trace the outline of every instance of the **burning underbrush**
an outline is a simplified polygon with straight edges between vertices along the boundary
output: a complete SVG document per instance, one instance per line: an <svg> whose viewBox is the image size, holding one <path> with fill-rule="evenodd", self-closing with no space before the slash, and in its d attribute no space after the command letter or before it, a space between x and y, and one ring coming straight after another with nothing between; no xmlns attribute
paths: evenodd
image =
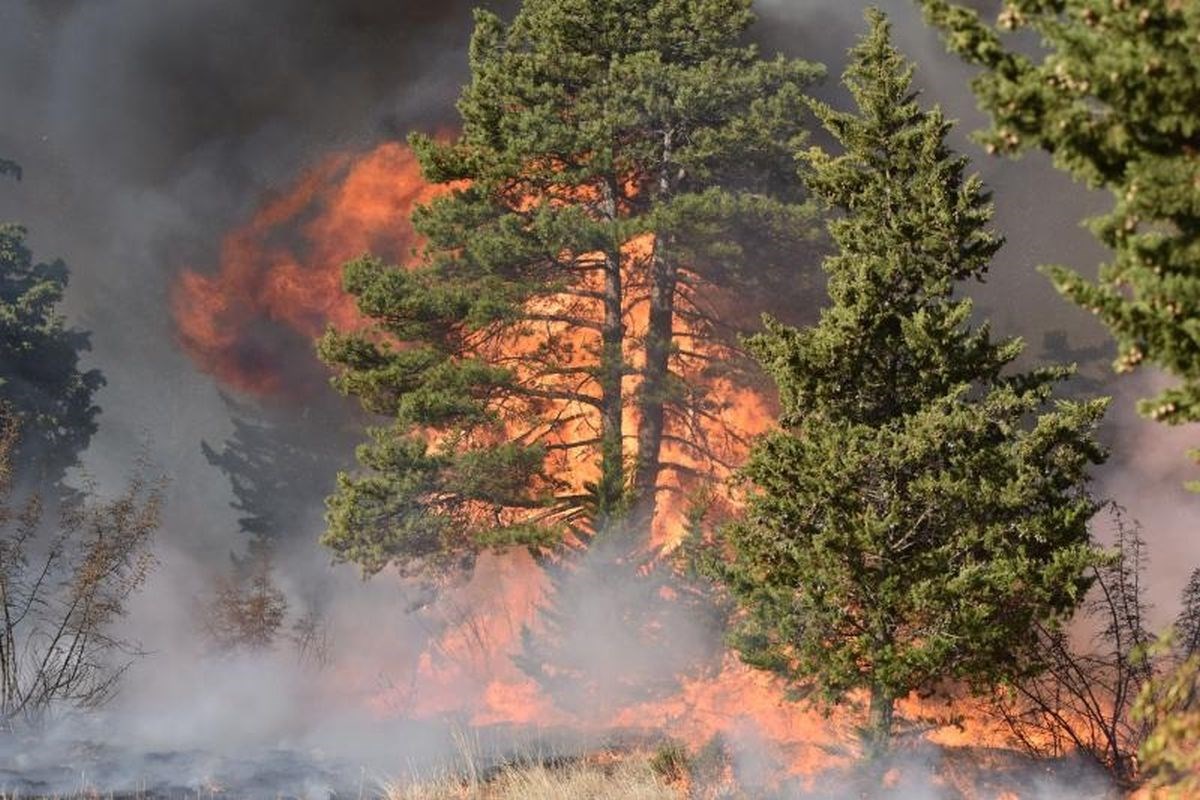
<svg viewBox="0 0 1200 800"><path fill-rule="evenodd" d="M862 697L828 713L790 697L779 683L724 653L714 630L708 631L711 660L682 668L659 648L656 675L643 652L627 654L619 643L579 679L592 684L593 692L561 695L520 668L530 628L538 624L539 598L528 594L515 606L484 602L522 574L534 562L489 556L470 583L427 607L412 609L393 581L339 584L325 620L333 646L329 662L299 661L290 641L264 648L178 657L189 645L164 639L147 643L157 649L128 673L125 693L99 715L63 720L40 737L11 741L0 755L0 790L21 797L59 796L279 798L531 798L861 798L1103 798L1112 792L1103 771L1080 756L1038 760L1007 747L1003 729L965 700L908 698L900 707L904 723L889 761L863 764L857 732ZM612 641L610 626L593 614L578 640ZM609 581L614 597L632 594L620 581ZM605 681L596 675L637 675L637 679ZM592 597L599 607L612 609L620 604ZM599 659L599 647L582 654Z"/></svg>
<svg viewBox="0 0 1200 800"><path fill-rule="evenodd" d="M633 598L647 598L633 578L597 583L584 561L556 585L559 594L588 588L569 649L575 655L574 678L558 685L526 667L531 637L543 632L549 579L529 556L485 556L471 581L415 608L415 595L388 575L366 584L340 570L332 577L324 617L332 657L322 663L299 658L296 643L282 638L262 647L213 652L188 630L187 575L195 575L191 565L172 566L170 555L133 621L157 615L156 631L141 630L148 655L126 673L123 693L98 714L60 720L39 737L10 739L0 754L0 790L15 796L402 798L678 797L683 798L1089 798L1106 796L1107 784L1099 769L1079 758L1035 759L1006 748L1004 730L965 701L911 698L900 706L905 725L891 763L863 767L856 727L861 715L853 702L828 714L810 704L794 701L777 681L724 653L716 627L702 625L672 632L684 653L708 652L698 663L680 664L664 630L644 632L648 645L637 650L615 630ZM280 581L288 597L296 597L296 586Z"/></svg>

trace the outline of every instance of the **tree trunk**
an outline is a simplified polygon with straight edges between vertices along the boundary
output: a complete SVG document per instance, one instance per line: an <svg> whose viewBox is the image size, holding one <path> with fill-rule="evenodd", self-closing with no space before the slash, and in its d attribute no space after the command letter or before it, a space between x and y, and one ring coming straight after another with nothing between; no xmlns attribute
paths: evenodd
<svg viewBox="0 0 1200 800"><path fill-rule="evenodd" d="M661 470L661 451L665 425L665 404L670 388L669 361L673 342L674 304L678 272L665 251L665 245L656 243L652 264L649 317L645 348L645 363L639 405L638 453L633 492L637 500L636 522L640 526L650 526L656 513L658 480Z"/></svg>
<svg viewBox="0 0 1200 800"><path fill-rule="evenodd" d="M877 758L887 754L889 748L893 722L895 697L889 689L877 682L871 686L870 701L865 741L868 757Z"/></svg>
<svg viewBox="0 0 1200 800"><path fill-rule="evenodd" d="M11 708L16 698L16 671L17 665L15 649L15 634L8 589L8 581L4 574L0 572L0 609L3 613L2 629L0 627L0 732L9 730ZM6 568L8 564L0 564L0 568Z"/></svg>
<svg viewBox="0 0 1200 800"><path fill-rule="evenodd" d="M623 316L623 292L620 248L615 240L605 254L604 284L603 293L604 319L602 324L599 380L601 395L601 452L600 477L597 487L597 504L595 525L597 532L610 525L620 514L624 499L623 414L624 337L625 331ZM611 220L616 221L616 188L610 183L604 186L606 212Z"/></svg>
<svg viewBox="0 0 1200 800"><path fill-rule="evenodd" d="M661 451L665 425L665 405L670 388L669 366L673 340L677 283L677 268L669 250L669 234L660 233L656 235L651 258L649 313L645 347L645 360L639 404L638 450L633 490L636 503L634 521L639 536L648 537L657 509L658 480L661 470ZM666 201L671 191L669 172L672 148L672 135L669 129L663 136L662 169L659 180L659 202Z"/></svg>

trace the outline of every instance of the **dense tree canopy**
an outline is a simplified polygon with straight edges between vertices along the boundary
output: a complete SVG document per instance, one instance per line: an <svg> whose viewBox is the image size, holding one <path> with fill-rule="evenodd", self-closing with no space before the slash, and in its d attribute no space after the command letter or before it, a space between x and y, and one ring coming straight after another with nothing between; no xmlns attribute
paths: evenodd
<svg viewBox="0 0 1200 800"><path fill-rule="evenodd" d="M1160 367L1179 380L1178 384L1138 404L1142 414L1172 424L1200 421L1200 4L1179 0L1119 2L1104 0L1023 0L1006 2L997 23L1000 30L1037 32L1043 49L1032 57L1014 41L1011 46L975 12L941 0L921 0L928 18L944 31L951 50L985 69L973 83L982 107L993 116L993 128L982 137L990 151L1012 154L1035 147L1050 153L1056 165L1091 186L1109 189L1116 199L1111 211L1091 221L1091 229L1115 254L1094 282L1063 266L1047 270L1061 293L1099 316L1115 336L1120 354L1115 368L1126 372L1144 362Z"/></svg>
<svg viewBox="0 0 1200 800"><path fill-rule="evenodd" d="M749 0L527 0L511 24L480 10L470 52L472 79L460 97L461 134L449 141L413 136L425 177L448 191L413 216L425 244L414 265L399 268L369 257L347 265L344 282L374 326L363 332L329 334L320 345L323 358L338 369L337 386L375 412L396 420L359 450L360 471L342 474L330 506L327 545L373 572L391 561L412 571L464 562L483 544L557 542L569 530L629 529L631 513L644 533L667 473L702 474L720 455L706 437L724 410L710 386L730 361L714 344L719 324L707 288L735 285L747 293L757 272L810 236L812 214L795 177L793 155L802 138L802 88L820 73L812 64L782 59L764 60L741 40L752 19Z"/></svg>
<svg viewBox="0 0 1200 800"><path fill-rule="evenodd" d="M870 741L879 748L888 742L895 699L951 678L986 683L1014 674L1022 651L1035 640L1035 622L1049 623L1074 609L1087 588L1086 569L1096 558L1087 527L1098 507L1086 490L1087 470L1105 457L1093 436L1106 401L1052 402L1053 385L1071 371L1056 367L1015 374L1009 368L1024 347L1018 339L994 340L987 326L971 327L972 302L955 296L956 284L983 277L1003 241L988 228L993 206L978 177L965 177L966 160L944 144L950 126L938 110L921 110L911 85L912 70L890 43L887 21L873 11L871 32L855 49L844 80L858 108L851 114L814 102L817 115L843 150L837 156L813 148L805 154L812 192L840 214L828 226L837 252L825 261L830 302L817 325L799 330L773 322L750 345L781 389L781 427L758 440L742 473L749 488L745 515L702 551L701 564L725 586L740 610L733 641L745 660L837 699L858 688L871 692Z"/></svg>
<svg viewBox="0 0 1200 800"><path fill-rule="evenodd" d="M26 242L26 230L18 224L0 224L0 401L15 414L22 435L13 460L21 465L22 479L44 486L60 483L67 469L75 465L95 432L98 409L92 399L104 380L98 370L80 370L80 355L89 348L89 334L70 328L59 309L68 281L68 269L62 262L36 263ZM10 171L20 175L14 164ZM0 162L2 168L12 162Z"/></svg>

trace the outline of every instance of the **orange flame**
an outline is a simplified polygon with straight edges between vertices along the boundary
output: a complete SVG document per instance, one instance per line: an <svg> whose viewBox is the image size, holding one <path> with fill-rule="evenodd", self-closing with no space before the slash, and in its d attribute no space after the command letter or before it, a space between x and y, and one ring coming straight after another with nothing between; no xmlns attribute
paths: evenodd
<svg viewBox="0 0 1200 800"><path fill-rule="evenodd" d="M388 142L359 157L341 154L325 158L223 240L219 267L213 275L185 270L173 291L172 307L182 343L199 365L222 382L243 391L266 393L280 389L280 375L256 344L256 331L265 321L311 340L327 325L351 329L364 324L350 296L341 289L342 263L370 250L403 263L418 242L408 219L413 208L445 190L425 184L412 152L402 145ZM372 704L378 711L421 718L470 709L475 723L582 724L558 711L533 682L513 665L522 627L533 622L545 594L545 576L525 553L485 558L471 583L458 592L459 610L446 609L445 629L412 656L404 682L376 691ZM725 378L705 379L709 402L706 420L676 420L662 458L683 469L663 474L662 512L656 522L652 544L666 550L679 542L688 487L687 470L719 474L740 457L745 438L764 429L772 417L763 398ZM797 739L792 711L784 704L782 691L767 679L730 660L717 678L685 683L679 697L661 704L614 710L605 725L636 727L650 722L698 740L753 718L780 742ZM551 359L559 366L585 368L597 354L596 333L551 317L597 319L602 315L597 286L589 293L541 297L529 311L548 317L528 328L480 337L479 354L513 367L524 381L550 389L568 388L564 378L538 376L538 347L551 338L558 343ZM565 446L594 437L599 427L598 411L587 404L551 400L524 417L568 420L543 431L506 426L505 435L535 437L555 446L549 471L576 491L598 476L589 449ZM647 234L628 242L621 252L626 292L626 358L632 367L622 389L630 398L639 390L636 369L645 361L640 345L648 329L648 290L643 275L656 242ZM727 354L681 316L675 325L682 345L671 368L690 379ZM631 403L625 415L629 456L636 446L637 414ZM714 298L680 297L680 304L693 311ZM706 437L708 457L687 442Z"/></svg>
<svg viewBox="0 0 1200 800"><path fill-rule="evenodd" d="M408 217L414 206L432 199L440 190L423 182L413 152L398 143L385 143L360 158L342 153L326 158L256 213L249 223L228 234L222 242L219 267L213 275L185 269L171 293L171 306L181 343L201 368L223 383L241 391L264 394L280 389L281 372L256 338L264 321L310 340L329 324L350 329L362 323L352 298L342 291L341 264L368 251L403 260L416 242Z"/></svg>
<svg viewBox="0 0 1200 800"><path fill-rule="evenodd" d="M365 323L341 285L341 264L369 250L404 264L417 241L408 219L413 208L445 190L424 183L412 152L391 142L361 156L337 155L325 159L223 240L219 267L213 275L185 270L174 289L171 304L182 344L200 366L220 381L245 392L266 393L280 389L281 376L256 344L256 331L264 321L310 340L328 325L350 330ZM782 684L728 656L716 676L682 680L678 694L665 700L612 710L607 719L580 721L559 710L513 662L523 626L533 623L546 591L546 576L526 553L485 556L471 584L459 593L461 614L447 610L446 625L403 665L388 665L408 675L400 686L374 687L371 704L378 713L427 718L468 710L475 724L578 725L665 730L697 747L715 735L752 727L785 754L788 773L811 774L839 763L829 752L851 738L852 721L844 714L833 720L789 702ZM663 551L677 545L682 535L689 469L721 477L743 457L747 438L765 430L773 417L767 398L724 377L704 377L708 402L703 418L674 422L662 458L683 468L663 475L663 509L655 524L653 544ZM595 332L548 319L529 328L481 338L479 353L508 362L526 380L537 384L535 350L550 337L559 342L555 363L583 367L596 353ZM635 279L655 245L650 235L629 242L622 255L628 275L629 298L625 312L629 346L626 358L637 368L648 323L647 288ZM568 420L552 430L519 430L510 424L505 435L534 437L559 446L593 437L600 424L594 407L559 400L525 418ZM676 325L681 344L671 366L686 378L699 377L706 365L729 355L681 316ZM586 449L555 449L551 471L576 490L597 475ZM600 312L597 300L567 295L540 299L534 311L595 320ZM947 728L940 735L945 743L996 741L999 735L985 726L972 726L963 734ZM735 301L706 286L710 295L681 298L687 310ZM371 681L365 674L340 673L339 680L361 685ZM688 443L697 436L707 438L706 456ZM623 388L632 397L640 380L632 373ZM624 424L636 433L637 411L629 409Z"/></svg>

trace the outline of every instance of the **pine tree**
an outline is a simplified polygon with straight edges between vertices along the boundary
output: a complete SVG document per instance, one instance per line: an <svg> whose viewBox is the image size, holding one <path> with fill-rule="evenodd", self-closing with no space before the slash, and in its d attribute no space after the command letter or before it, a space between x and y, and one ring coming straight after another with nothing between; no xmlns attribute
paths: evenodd
<svg viewBox="0 0 1200 800"><path fill-rule="evenodd" d="M75 466L95 431L99 408L93 403L94 395L104 382L99 370L80 370L80 355L90 349L89 334L69 327L59 309L70 276L64 262L36 263L26 243L26 230L18 224L0 224L0 403L9 409L19 422L21 437L13 459L21 464L23 479L42 487L49 493L66 494L60 484L69 468ZM11 162L0 161L0 174L7 172L19 177L19 168Z"/></svg>
<svg viewBox="0 0 1200 800"><path fill-rule="evenodd" d="M320 510L307 502L297 502L297 498L322 498L332 485L331 463L344 468L349 460L351 425L331 429L326 420L346 413L345 401L333 395L332 402L306 408L300 415L291 407L281 414L222 395L233 427L231 435L216 448L206 441L201 443L202 454L208 463L222 472L228 480L234 497L231 507L239 513L239 531L247 538L246 555L248 564L300 542L308 542L321 523Z"/></svg>
<svg viewBox="0 0 1200 800"><path fill-rule="evenodd" d="M1011 46L975 12L941 0L921 0L928 19L945 32L950 49L984 69L973 84L982 107L992 116L993 126L982 138L990 151L1011 154L1038 147L1052 155L1055 165L1089 186L1111 190L1115 200L1111 211L1090 221L1092 232L1115 254L1094 282L1060 265L1046 269L1061 293L1099 316L1116 340L1120 354L1114 368L1125 373L1144 363L1154 364L1179 380L1178 384L1138 404L1142 415L1174 425L1200 420L1200 194L1200 4L1184 0L1075 0L1006 2L997 24L1001 30L1037 32L1045 52L1034 58Z"/></svg>
<svg viewBox="0 0 1200 800"><path fill-rule="evenodd" d="M297 600L302 604L290 636L301 652L316 647L309 655L319 659L323 633L321 609L328 603L329 581L309 578L287 598L276 583L276 567L294 554L297 542L308 543L313 533L321 528L321 513L311 502L326 495L332 482L330 464L346 465L350 448L345 429L331 428L326 421L345 414L343 399L330 396L337 403L305 408L301 415L292 407L280 414L223 396L234 430L218 449L203 441L200 448L207 462L227 476L234 497L231 507L239 512L239 530L246 538L246 546L232 553L229 573L214 577L207 601L197 608L202 614L202 626L218 649L270 646L285 631L283 622Z"/></svg>
<svg viewBox="0 0 1200 800"><path fill-rule="evenodd" d="M717 325L701 299L707 285L746 282L764 247L752 251L743 232L779 251L793 249L807 237L813 215L795 178L793 155L802 137L802 90L820 71L809 63L763 59L741 40L752 19L749 0L527 0L511 24L480 10L470 50L471 80L460 97L461 134L448 143L421 134L411 138L427 181L446 186L447 194L414 213L413 225L426 242L414 265L399 268L368 257L346 266L345 284L374 326L365 332L328 334L320 354L339 371L335 386L393 422L359 450L360 471L342 474L329 506L327 545L372 572L391 562L414 572L467 563L483 545L553 545L572 532L648 529L665 470L684 472L714 456L690 428L717 413L696 376L725 368L706 344ZM669 464L663 456L665 441L686 451L689 463Z"/></svg>
<svg viewBox="0 0 1200 800"><path fill-rule="evenodd" d="M1181 655L1186 658L1200 654L1200 568L1192 572L1181 596L1180 609L1175 622L1176 644Z"/></svg>
<svg viewBox="0 0 1200 800"><path fill-rule="evenodd" d="M1200 795L1200 653L1176 662L1143 686L1136 700L1135 719L1149 729L1139 749L1138 758L1143 787L1151 796L1173 800L1184 800Z"/></svg>
<svg viewBox="0 0 1200 800"><path fill-rule="evenodd" d="M844 81L859 109L855 115L814 102L816 115L845 152L838 156L810 148L804 156L813 193L841 214L828 225L837 252L825 261L830 303L815 326L795 330L768 319L766 332L750 340L751 348L780 388L781 426L757 441L742 473L748 488L745 514L700 552L700 566L725 587L740 610L731 640L745 661L817 690L832 702L859 688L871 694L866 740L876 752L888 746L895 699L953 678L984 685L1014 674L1024 649L1036 642L1036 622L1050 626L1080 603L1088 584L1084 570L1096 560L1087 525L1098 507L1086 490L1087 469L1105 458L1093 435L1106 401L1050 403L1053 385L1071 372L1057 367L1009 375L1023 345L1018 339L993 340L986 325L971 327L972 303L953 294L958 282L982 278L1003 241L988 228L993 206L978 177L965 177L966 161L944 144L950 126L938 110L922 111L911 86L912 69L890 43L887 19L871 11L871 31L854 50Z"/></svg>

